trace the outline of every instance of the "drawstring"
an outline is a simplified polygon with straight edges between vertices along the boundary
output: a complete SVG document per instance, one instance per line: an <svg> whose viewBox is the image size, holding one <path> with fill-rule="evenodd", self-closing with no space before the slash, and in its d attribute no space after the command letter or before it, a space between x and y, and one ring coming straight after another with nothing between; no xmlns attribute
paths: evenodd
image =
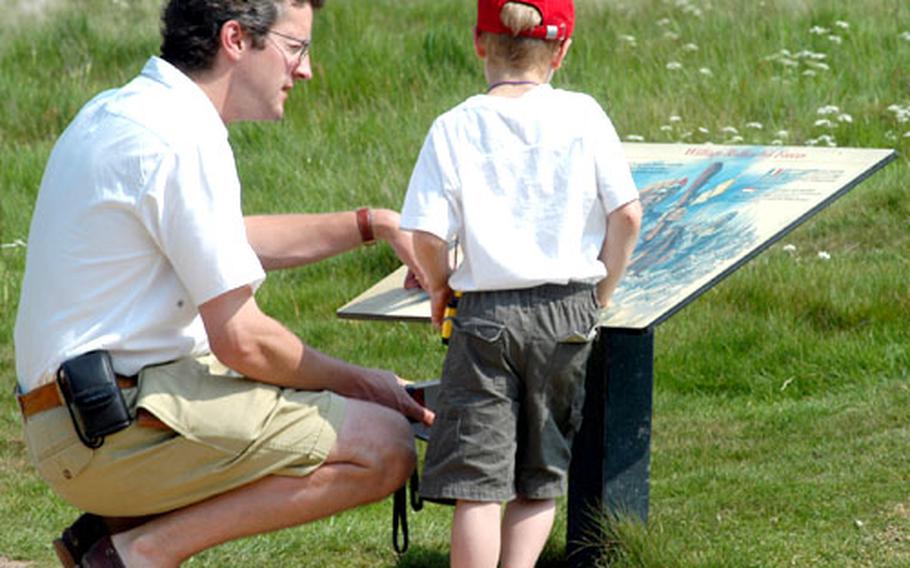
<svg viewBox="0 0 910 568"><path fill-rule="evenodd" d="M411 507L415 512L420 511L423 507L423 501L419 495L419 479L416 467L410 478L409 483L405 483L394 493L393 500L393 546L395 550L399 555L403 554L407 551L409 544L409 533L407 521L407 495L408 487L410 484L411 499L410 501ZM401 536L401 542L399 542L399 533Z"/></svg>

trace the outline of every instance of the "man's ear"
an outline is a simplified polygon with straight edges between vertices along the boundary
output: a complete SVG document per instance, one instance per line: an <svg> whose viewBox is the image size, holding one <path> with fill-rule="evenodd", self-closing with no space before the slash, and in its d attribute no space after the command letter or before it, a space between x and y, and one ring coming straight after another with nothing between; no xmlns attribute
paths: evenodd
<svg viewBox="0 0 910 568"><path fill-rule="evenodd" d="M568 38L561 43L558 49L554 54L551 60L551 67L554 71L559 69L562 65L570 47L572 42L572 38Z"/></svg>
<svg viewBox="0 0 910 568"><path fill-rule="evenodd" d="M230 59L234 61L239 59L250 45L246 41L247 36L243 27L235 20L229 20L222 25L219 36L221 51Z"/></svg>

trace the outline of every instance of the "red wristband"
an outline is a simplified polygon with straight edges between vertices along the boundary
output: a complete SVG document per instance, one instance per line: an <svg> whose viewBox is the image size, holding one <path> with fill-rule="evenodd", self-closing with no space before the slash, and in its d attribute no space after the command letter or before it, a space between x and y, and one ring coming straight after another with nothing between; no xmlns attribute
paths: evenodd
<svg viewBox="0 0 910 568"><path fill-rule="evenodd" d="M360 232L362 243L366 245L374 244L375 240L373 231L372 216L372 210L366 207L357 209L356 214L356 219L359 232Z"/></svg>

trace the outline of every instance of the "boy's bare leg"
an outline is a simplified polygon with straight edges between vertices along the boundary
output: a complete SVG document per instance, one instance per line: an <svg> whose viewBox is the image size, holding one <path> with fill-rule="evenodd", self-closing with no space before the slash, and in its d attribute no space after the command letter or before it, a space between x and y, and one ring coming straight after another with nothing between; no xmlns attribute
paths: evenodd
<svg viewBox="0 0 910 568"><path fill-rule="evenodd" d="M499 541L501 505L497 502L459 501L456 504L452 525L450 564L452 568L496 568L499 559L500 545Z"/></svg>
<svg viewBox="0 0 910 568"><path fill-rule="evenodd" d="M403 484L413 469L416 459L411 429L404 417L392 410L372 403L348 399L346 419L334 448L323 465L306 477L270 476L210 499L164 515L146 524L113 537L113 542L125 564L131 568L152 567L173 567L200 551L230 540L301 524L385 497Z"/></svg>
<svg viewBox="0 0 910 568"><path fill-rule="evenodd" d="M555 500L532 500L519 497L507 504L502 523L502 568L533 568L545 545L552 528L555 517Z"/></svg>

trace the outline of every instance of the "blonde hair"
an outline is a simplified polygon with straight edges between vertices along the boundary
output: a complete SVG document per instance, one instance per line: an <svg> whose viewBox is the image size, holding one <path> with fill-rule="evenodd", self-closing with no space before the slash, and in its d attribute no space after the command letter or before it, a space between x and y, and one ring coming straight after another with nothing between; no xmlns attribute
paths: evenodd
<svg viewBox="0 0 910 568"><path fill-rule="evenodd" d="M503 25L511 29L514 36L525 30L530 29L541 24L542 18L538 10L530 5L518 2L508 2L503 7L500 13L500 19Z"/></svg>
<svg viewBox="0 0 910 568"><path fill-rule="evenodd" d="M537 67L543 69L548 68L550 60L559 46L559 42L520 36L518 34L541 24L542 18L537 9L527 4L516 1L510 1L503 6L500 13L500 19L503 24L512 31L512 35L484 33L482 38L488 53L488 57L492 63L522 71Z"/></svg>

